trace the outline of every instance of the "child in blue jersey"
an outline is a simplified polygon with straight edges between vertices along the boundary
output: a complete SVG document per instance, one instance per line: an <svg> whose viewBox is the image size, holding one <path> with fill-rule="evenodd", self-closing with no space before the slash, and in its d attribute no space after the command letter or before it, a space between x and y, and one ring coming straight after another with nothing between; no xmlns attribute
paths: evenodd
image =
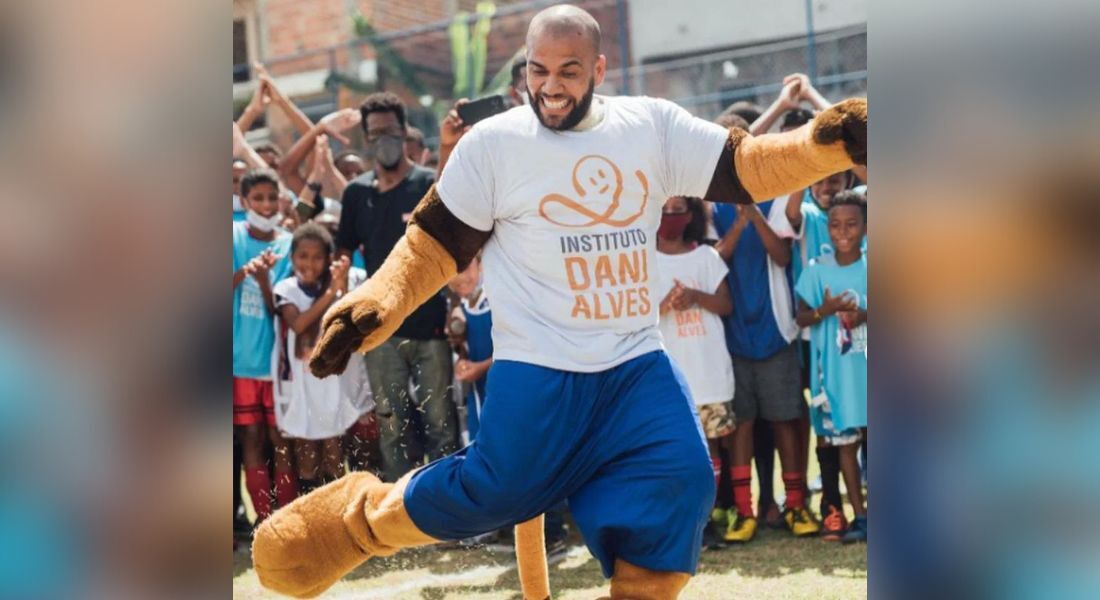
<svg viewBox="0 0 1100 600"><path fill-rule="evenodd" d="M808 189L796 191L788 196L785 211L788 220L796 235L792 249L791 272L794 282L798 280L809 261L823 254L831 254L833 250L829 237L827 211L834 196L848 187L852 181L848 171L828 176L814 183ZM848 525L842 511L836 510L841 504L839 485L839 450L833 446L825 446L815 449L821 473L820 477L822 494L819 508L822 519L821 536L827 540L839 540L845 533ZM801 391L810 390L810 331L802 328L798 342L800 359ZM781 126L781 132L796 129L812 119L812 113L804 110L792 110L786 114ZM808 454L809 446L809 423L804 418L800 423L800 441L804 443L804 452Z"/></svg>
<svg viewBox="0 0 1100 600"><path fill-rule="evenodd" d="M462 382L472 384L466 398L467 420L467 432L463 443L468 444L475 439L479 427L481 410L485 399L488 370L492 363L493 346L491 337L492 319L488 300L481 286L481 263L479 258L474 258L467 269L453 279L449 286L459 298L459 306L465 326L463 335L466 353L456 362L454 371L457 379Z"/></svg>
<svg viewBox="0 0 1100 600"><path fill-rule="evenodd" d="M809 188L791 194L788 198L785 210L789 221L798 235L794 243L791 265L793 280L797 282L809 262L823 255L830 255L834 252L828 229L828 210L835 195L846 189L852 181L848 171L831 175L812 184ZM822 538L831 541L837 541L845 534L848 524L842 510L837 510L842 504L839 485L840 473L838 448L834 446L819 446L815 451L819 463L822 495L819 508L823 525L821 533ZM810 374L811 337L808 327L801 330L799 342L801 375L800 390L812 389ZM810 442L807 429L806 443Z"/></svg>
<svg viewBox="0 0 1100 600"><path fill-rule="evenodd" d="M263 451L265 432L275 446L276 495L283 502L296 496L296 484L288 447L277 429L271 375L271 355L274 343L273 313L274 307L273 285L290 273L289 249L292 235L277 227L282 219L279 209L279 180L273 171L262 169L246 173L239 183L247 208L245 221L233 222L233 420L243 442L243 459L246 483L259 523L273 511L270 496L272 482Z"/></svg>
<svg viewBox="0 0 1100 600"><path fill-rule="evenodd" d="M866 540L867 529L857 454L867 426L867 259L861 248L866 232L866 204L856 192L842 192L833 197L828 213L829 235L834 252L811 261L800 277L796 286L799 303L797 321L800 326L811 328L811 417L820 447L839 447L839 462L855 517L842 538L844 542ZM830 506L830 512L839 511L839 506Z"/></svg>

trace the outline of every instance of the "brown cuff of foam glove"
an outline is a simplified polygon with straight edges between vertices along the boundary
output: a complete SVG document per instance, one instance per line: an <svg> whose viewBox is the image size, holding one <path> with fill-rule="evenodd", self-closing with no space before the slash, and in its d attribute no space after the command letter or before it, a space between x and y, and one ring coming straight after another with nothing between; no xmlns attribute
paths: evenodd
<svg viewBox="0 0 1100 600"><path fill-rule="evenodd" d="M455 260L439 242L413 223L391 252L382 266L369 280L340 301L358 305L352 310L352 320L356 323L368 320L367 315L376 305L381 324L365 338L359 348L359 352L366 352L373 349L391 337L409 315L446 285L457 273Z"/></svg>

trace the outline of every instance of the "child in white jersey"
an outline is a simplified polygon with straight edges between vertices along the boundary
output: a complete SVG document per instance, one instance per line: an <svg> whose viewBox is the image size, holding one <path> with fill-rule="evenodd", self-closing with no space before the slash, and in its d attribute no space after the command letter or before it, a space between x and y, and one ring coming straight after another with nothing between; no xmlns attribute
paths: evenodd
<svg viewBox="0 0 1100 600"><path fill-rule="evenodd" d="M273 289L277 316L275 324L277 339L272 357L277 422L285 435L294 439L300 486L304 493L326 481L334 480L344 475L344 459L341 442L343 435L352 424L371 408L364 361L352 361L347 371L338 377L318 379L304 366L316 341L321 318L330 305L345 293L366 279L366 271L351 267L346 257L333 260L333 241L328 231L318 224L308 223L295 230L291 246L291 260L295 274L279 282Z"/></svg>
<svg viewBox="0 0 1100 600"><path fill-rule="evenodd" d="M667 351L683 373L697 408L710 453L717 486L724 472L721 466L723 452L728 464L732 464L732 435L735 425L732 401L734 394L734 373L725 344L724 331L720 317L731 313L733 309L729 288L725 283L728 267L714 248L702 243L707 229L706 212L702 199L673 196L665 202L657 239L659 277L655 291L660 299L660 327ZM712 514L712 524L726 523L729 506L716 506ZM705 532L705 543L709 546L717 545L717 536L708 528Z"/></svg>

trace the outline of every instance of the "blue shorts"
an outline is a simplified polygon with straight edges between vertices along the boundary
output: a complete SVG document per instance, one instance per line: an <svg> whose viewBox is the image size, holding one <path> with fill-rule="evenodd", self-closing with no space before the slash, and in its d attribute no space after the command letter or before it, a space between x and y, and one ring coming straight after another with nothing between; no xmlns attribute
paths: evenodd
<svg viewBox="0 0 1100 600"><path fill-rule="evenodd" d="M590 551L600 561L605 577L611 577L616 558L650 570L694 573L699 557L702 534L715 498L715 483L704 437L685 379L662 350L640 356L607 371L595 373L566 372L514 361L497 361L492 367L477 439L461 451L432 463L412 477L405 494L406 510L419 529L440 540L462 539L528 520L566 499Z"/></svg>

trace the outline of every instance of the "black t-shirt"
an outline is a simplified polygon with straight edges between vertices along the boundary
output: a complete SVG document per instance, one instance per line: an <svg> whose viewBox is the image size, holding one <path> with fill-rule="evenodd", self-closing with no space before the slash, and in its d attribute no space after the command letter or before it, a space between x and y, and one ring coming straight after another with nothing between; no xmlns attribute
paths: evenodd
<svg viewBox="0 0 1100 600"><path fill-rule="evenodd" d="M434 172L415 164L402 182L384 194L376 189L374 172L367 172L349 183L343 194L341 216L336 241L337 248L350 251L361 249L368 274L375 273L403 235L412 212L434 182ZM446 302L443 294L436 294L408 317L394 335L415 340L442 339L446 313Z"/></svg>

